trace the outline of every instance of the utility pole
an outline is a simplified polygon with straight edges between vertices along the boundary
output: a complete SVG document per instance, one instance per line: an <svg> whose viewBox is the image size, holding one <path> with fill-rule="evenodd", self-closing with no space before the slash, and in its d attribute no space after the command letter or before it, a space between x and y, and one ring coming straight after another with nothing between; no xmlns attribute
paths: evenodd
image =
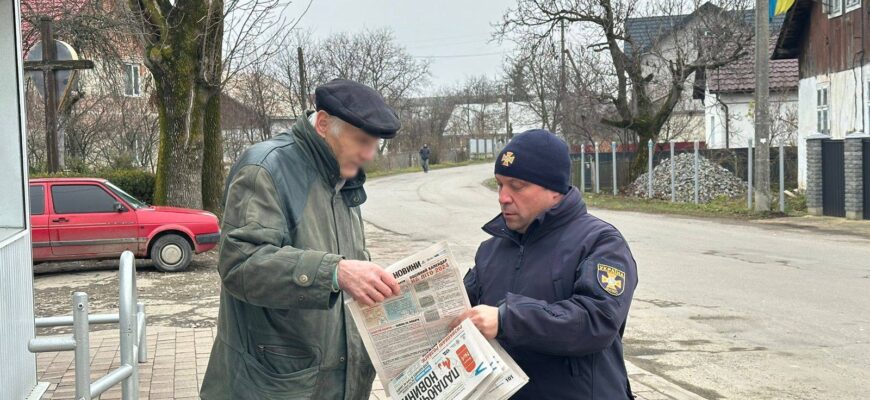
<svg viewBox="0 0 870 400"><path fill-rule="evenodd" d="M770 211L770 171L769 148L770 137L769 104L769 0L756 0L755 20L756 24L755 35L755 74L756 78L755 99L755 145L754 162L755 166L754 179L756 185L754 192L754 211Z"/></svg>
<svg viewBox="0 0 870 400"><path fill-rule="evenodd" d="M560 40L561 44L560 49L560 79L558 97L554 118L554 130L557 130L556 127L561 125L562 117L563 113L561 111L563 105L566 81L565 66L565 56L566 52L565 45L565 23L564 19L560 19Z"/></svg>
<svg viewBox="0 0 870 400"><path fill-rule="evenodd" d="M506 140L510 140L513 136L512 131L510 120L509 94L509 85L505 84L504 102L505 110L505 121L506 137L505 135Z"/></svg>
<svg viewBox="0 0 870 400"><path fill-rule="evenodd" d="M305 71L305 67L302 47L297 47L298 62L299 70L300 94L301 103L303 111L307 109L307 99L308 95L307 90L307 85Z"/></svg>

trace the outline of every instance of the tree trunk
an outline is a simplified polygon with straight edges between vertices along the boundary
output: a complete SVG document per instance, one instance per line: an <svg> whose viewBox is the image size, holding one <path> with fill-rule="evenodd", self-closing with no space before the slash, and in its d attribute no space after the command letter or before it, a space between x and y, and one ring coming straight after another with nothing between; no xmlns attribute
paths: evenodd
<svg viewBox="0 0 870 400"><path fill-rule="evenodd" d="M204 158L202 170L202 190L203 208L219 216L222 215L224 180L224 170L223 159L224 155L222 134L220 122L220 95L212 95L206 105L204 125Z"/></svg>
<svg viewBox="0 0 870 400"><path fill-rule="evenodd" d="M154 198L155 204L202 209L202 203L203 125L205 107L202 97L193 86L193 79L187 68L170 68L161 71L162 77L155 76L155 84L158 92L157 101L160 123L160 141ZM177 60L183 65L184 60Z"/></svg>

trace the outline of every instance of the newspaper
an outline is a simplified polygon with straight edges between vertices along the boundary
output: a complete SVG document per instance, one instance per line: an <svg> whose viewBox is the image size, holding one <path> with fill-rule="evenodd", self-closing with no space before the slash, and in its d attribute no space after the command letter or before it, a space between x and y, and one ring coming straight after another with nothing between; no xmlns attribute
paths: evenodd
<svg viewBox="0 0 870 400"><path fill-rule="evenodd" d="M349 297L346 301L347 307L359 330L367 351L382 383L392 398L402 398L389 389L390 383L411 366L421 362L430 351L440 344L444 346L449 334L453 335L458 330L450 331L449 324L470 306L458 265L455 261L446 242L440 242L386 268L400 284L402 294L370 307L362 306ZM488 358L495 374L492 382L487 384L487 399L507 398L528 381L527 377L496 341L490 341L486 347L475 340L475 349ZM484 339L475 328L476 338ZM480 398L472 395L469 399Z"/></svg>

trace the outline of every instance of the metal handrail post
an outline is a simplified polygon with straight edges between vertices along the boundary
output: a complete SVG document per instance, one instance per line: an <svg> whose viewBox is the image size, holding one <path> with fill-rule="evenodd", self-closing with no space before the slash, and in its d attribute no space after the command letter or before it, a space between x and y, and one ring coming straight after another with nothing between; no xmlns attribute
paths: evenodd
<svg viewBox="0 0 870 400"><path fill-rule="evenodd" d="M138 335L138 354L137 361L140 363L146 363L148 359L147 352L147 323L145 310L145 306L141 303L137 303L137 313Z"/></svg>
<svg viewBox="0 0 870 400"><path fill-rule="evenodd" d="M134 367L137 362L134 348L137 344L138 323L136 293L135 263L133 254L126 250L120 257L120 291L119 295L120 331L120 350L121 366L128 365L133 367L130 376L122 381L122 399L127 400L135 399L138 394L138 368Z"/></svg>
<svg viewBox="0 0 870 400"><path fill-rule="evenodd" d="M72 296L74 338L76 345L74 351L75 379L75 384L76 400L90 400L90 358L89 345L88 294L81 292L75 292Z"/></svg>

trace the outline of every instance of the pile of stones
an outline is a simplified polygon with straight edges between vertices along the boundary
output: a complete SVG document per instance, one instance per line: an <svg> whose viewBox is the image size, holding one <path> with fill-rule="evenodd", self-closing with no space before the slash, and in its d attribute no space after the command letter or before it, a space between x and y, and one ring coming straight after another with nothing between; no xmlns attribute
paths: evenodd
<svg viewBox="0 0 870 400"><path fill-rule="evenodd" d="M699 155L699 203L706 203L718 197L724 196L730 198L745 196L747 183L723 167ZM676 201L683 202L694 202L694 153L684 153L674 156ZM664 159L653 170L653 198L667 200L671 200L671 164L669 159ZM644 173L633 182L627 189L627 195L635 197L647 198L648 186L648 173Z"/></svg>

